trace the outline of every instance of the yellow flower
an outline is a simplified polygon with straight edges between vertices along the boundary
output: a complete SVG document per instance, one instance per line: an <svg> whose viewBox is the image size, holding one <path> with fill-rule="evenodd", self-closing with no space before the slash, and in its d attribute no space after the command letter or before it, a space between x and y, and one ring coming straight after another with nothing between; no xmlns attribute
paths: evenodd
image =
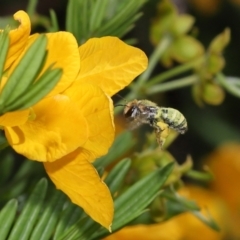
<svg viewBox="0 0 240 240"><path fill-rule="evenodd" d="M238 239L240 236L239 223L240 225L240 196L239 192L240 170L240 164L239 160L240 156L240 143L229 142L219 147L212 152L205 160L204 165L207 165L212 173L214 174L214 180L210 184L210 188L220 196L226 203L230 213L230 217L228 225L229 229L231 235L234 235L233 239Z"/></svg>
<svg viewBox="0 0 240 240"><path fill-rule="evenodd" d="M10 39L10 43L9 50L7 56L7 60L4 67L4 70L8 69L15 60L17 59L24 49L27 43L31 28L30 27L30 21L28 15L23 11L19 11L13 15L15 20L17 20L20 24L18 28L16 29L11 30L9 34Z"/></svg>
<svg viewBox="0 0 240 240"><path fill-rule="evenodd" d="M74 203L79 205L97 222L110 229L113 216L113 204L110 192L97 173L91 162L102 155L106 154L114 139L113 106L111 96L126 86L147 67L147 58L141 50L127 45L117 38L113 37L107 37L91 39L78 48L75 38L70 33L64 32L57 33L47 34L48 40L48 54L44 69L54 62L57 68L63 68L63 74L58 84L45 98L28 110L4 114L0 119L0 123L3 127L8 141L14 150L30 159L43 162L47 173L58 189L66 193ZM11 73L32 42L36 39L36 34L28 38L24 49L18 57L7 72ZM26 19L26 13L21 11L19 19ZM22 120L13 121L13 116Z"/></svg>

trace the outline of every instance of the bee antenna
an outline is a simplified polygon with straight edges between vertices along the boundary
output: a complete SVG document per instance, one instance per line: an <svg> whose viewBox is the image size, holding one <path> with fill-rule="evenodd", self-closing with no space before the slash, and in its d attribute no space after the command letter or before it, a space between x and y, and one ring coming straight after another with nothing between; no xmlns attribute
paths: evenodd
<svg viewBox="0 0 240 240"><path fill-rule="evenodd" d="M122 106L126 106L128 105L121 104L117 104L115 105L113 106L115 107Z"/></svg>
<svg viewBox="0 0 240 240"><path fill-rule="evenodd" d="M124 100L125 100L121 95L117 93L116 95L120 98Z"/></svg>

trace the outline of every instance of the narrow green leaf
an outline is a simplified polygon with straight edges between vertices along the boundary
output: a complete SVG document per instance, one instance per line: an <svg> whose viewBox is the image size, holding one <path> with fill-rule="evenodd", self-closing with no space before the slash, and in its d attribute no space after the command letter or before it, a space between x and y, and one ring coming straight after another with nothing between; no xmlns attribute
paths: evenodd
<svg viewBox="0 0 240 240"><path fill-rule="evenodd" d="M9 144L6 140L6 142L0 144L0 151L1 151L8 147L9 145Z"/></svg>
<svg viewBox="0 0 240 240"><path fill-rule="evenodd" d="M13 156L13 154L9 153L5 154L7 155L2 155L3 159L1 159L0 166L0 183L2 184L9 179L12 173L14 168L13 168L15 160Z"/></svg>
<svg viewBox="0 0 240 240"><path fill-rule="evenodd" d="M56 227L56 230L54 235L53 240L59 240L69 229L72 226L80 219L83 212L83 210L79 207L69 202L68 205L64 211L63 211Z"/></svg>
<svg viewBox="0 0 240 240"><path fill-rule="evenodd" d="M118 28L128 19L132 19L138 10L146 1L145 0L139 1L134 0L130 1L125 1L124 4L122 4L121 8L119 8L115 15L110 19L100 28L99 29L98 34L102 36L113 31Z"/></svg>
<svg viewBox="0 0 240 240"><path fill-rule="evenodd" d="M104 181L107 185L109 188L113 196L114 196L114 193L119 190L120 187L123 182L124 178L125 178L126 174L130 168L131 162L131 160L129 159L123 159L125 160L121 160L110 172L107 176L105 180Z"/></svg>
<svg viewBox="0 0 240 240"><path fill-rule="evenodd" d="M56 191L52 192L47 195L51 194L51 196L49 200L48 198L44 207L44 210L40 218L31 235L30 240L45 240L49 239L53 232L56 226L60 214L61 214L66 197L63 193L59 191Z"/></svg>
<svg viewBox="0 0 240 240"><path fill-rule="evenodd" d="M29 0L28 3L26 10L26 11L28 14L31 20L33 18L36 13L36 11L38 0Z"/></svg>
<svg viewBox="0 0 240 240"><path fill-rule="evenodd" d="M156 195L165 182L172 171L175 163L169 163L169 164L158 170L152 172L148 175L142 179L137 182L132 186L123 194L118 197L115 202L115 208L116 210L113 225L113 230L117 229L126 223L128 217L131 217L131 214L142 209L142 210L150 204L149 199Z"/></svg>
<svg viewBox="0 0 240 240"><path fill-rule="evenodd" d="M143 14L141 13L139 13L137 14L123 23L117 28L116 28L111 31L111 35L121 37L125 35L125 34L133 29L135 25L134 24Z"/></svg>
<svg viewBox="0 0 240 240"><path fill-rule="evenodd" d="M60 69L51 69L51 65L38 80L29 88L28 92L23 95L24 96L19 96L19 99L13 103L9 104L9 106L6 106L4 110L5 112L19 110L26 109L34 105L35 104L48 94L55 86L60 79L62 74L62 70Z"/></svg>
<svg viewBox="0 0 240 240"><path fill-rule="evenodd" d="M7 29L5 30L4 31L0 33L0 47L1 51L0 58L0 79L1 79L3 74L4 68L5 63L8 51L10 39L9 38L9 30Z"/></svg>
<svg viewBox="0 0 240 240"><path fill-rule="evenodd" d="M131 221L141 213L152 201L157 195L166 180L171 173L174 167L174 163L170 163L162 168L152 172L148 175L137 182L116 199L114 203L115 207L115 213L112 228L113 232L119 229L124 226ZM100 239L105 236L109 234L106 230L102 230L94 234L92 239Z"/></svg>
<svg viewBox="0 0 240 240"><path fill-rule="evenodd" d="M94 168L104 167L108 166L110 163L114 161L121 156L130 149L135 143L132 138L132 134L128 131L126 131L118 136L111 147L107 155L104 156L96 160L93 164L96 167Z"/></svg>
<svg viewBox="0 0 240 240"><path fill-rule="evenodd" d="M218 82L220 84L232 95L237 97L240 98L240 87L239 85L240 79L236 77L227 77L222 73L217 73L216 75L216 79Z"/></svg>
<svg viewBox="0 0 240 240"><path fill-rule="evenodd" d="M39 216L39 212L42 206L43 201L45 197L47 188L47 183L46 179L41 179L37 184L26 203L24 208L16 222L16 223L13 228L9 237L8 240L28 239L33 228Z"/></svg>
<svg viewBox="0 0 240 240"><path fill-rule="evenodd" d="M61 237L60 240L72 240L76 239L81 240L87 240L91 239L89 237L95 232L101 228L101 225L95 222L90 218L87 215L86 218L81 219L72 227L64 234L65 235Z"/></svg>
<svg viewBox="0 0 240 240"><path fill-rule="evenodd" d="M97 29L102 23L106 15L107 7L109 3L109 0L100 0L102 1L97 0L93 6L93 8L90 17L89 30L91 33Z"/></svg>
<svg viewBox="0 0 240 240"><path fill-rule="evenodd" d="M217 223L215 221L211 216L209 213L208 218L203 215L200 211L192 211L191 213L200 220L208 226L215 230L216 231L220 232L219 231L221 230Z"/></svg>
<svg viewBox="0 0 240 240"><path fill-rule="evenodd" d="M10 230L15 219L15 217L17 210L18 205L17 200L13 199L12 199L3 207L0 213L0 232L1 240L7 239L7 234L8 236L9 230Z"/></svg>
<svg viewBox="0 0 240 240"><path fill-rule="evenodd" d="M73 18L74 12L73 14L74 8L74 0L69 0L68 3L66 13L66 30L73 33L75 36L73 29L74 29L74 25L73 25L74 23Z"/></svg>
<svg viewBox="0 0 240 240"><path fill-rule="evenodd" d="M178 194L175 189L171 189L171 185L169 189L169 187L165 188L163 192L161 193L161 197L165 199L165 205L166 215L166 219L169 219L181 213L188 211L198 211L200 210L198 204L197 206L196 202L185 198Z"/></svg>
<svg viewBox="0 0 240 240"><path fill-rule="evenodd" d="M32 83L36 80L36 78L40 71L44 63L46 55L46 51L47 39L45 35L40 35L29 48L19 63L16 67L6 83L1 93L1 97L5 105L8 105L13 102L18 100L19 96L23 95L27 90Z"/></svg>
<svg viewBox="0 0 240 240"><path fill-rule="evenodd" d="M32 161L26 159L19 168L15 175L14 174L14 179L13 177L12 182L16 183L21 181L24 180L30 171L32 171L32 170L36 164L36 162Z"/></svg>
<svg viewBox="0 0 240 240"><path fill-rule="evenodd" d="M87 21L85 21L89 19L89 5L88 7L89 0L69 0L68 3L66 17L66 30L72 32L76 38L78 42L78 43L82 43L84 38L86 41L87 32Z"/></svg>
<svg viewBox="0 0 240 240"><path fill-rule="evenodd" d="M48 28L49 32L55 32L59 31L59 26L56 14L54 10L52 9L50 9L50 12L51 26L49 30Z"/></svg>
<svg viewBox="0 0 240 240"><path fill-rule="evenodd" d="M81 27L82 32L81 34L82 38L80 40L79 38L79 43L82 43L86 41L89 37L89 21L88 23L89 15L89 11L90 7L89 4L91 4L91 1L87 0L81 0L82 4L81 7L80 11L81 10L80 14L82 25L81 24L82 29Z"/></svg>

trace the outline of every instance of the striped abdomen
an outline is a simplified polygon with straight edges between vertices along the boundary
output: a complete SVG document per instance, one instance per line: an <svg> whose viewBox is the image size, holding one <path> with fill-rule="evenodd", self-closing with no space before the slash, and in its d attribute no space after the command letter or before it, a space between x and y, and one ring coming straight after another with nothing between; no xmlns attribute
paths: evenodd
<svg viewBox="0 0 240 240"><path fill-rule="evenodd" d="M160 107L161 111L161 118L163 122L169 125L169 128L171 128L182 134L184 134L187 130L187 122L185 118L182 113L181 113L177 110L172 108L168 108Z"/></svg>

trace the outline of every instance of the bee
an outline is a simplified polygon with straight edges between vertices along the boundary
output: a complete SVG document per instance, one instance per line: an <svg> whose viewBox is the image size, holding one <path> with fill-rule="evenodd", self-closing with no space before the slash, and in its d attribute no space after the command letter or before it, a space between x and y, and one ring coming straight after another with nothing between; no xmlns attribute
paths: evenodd
<svg viewBox="0 0 240 240"><path fill-rule="evenodd" d="M156 138L159 145L162 147L166 138L168 134L168 128L172 129L180 133L180 134L184 134L187 130L187 123L186 119L181 112L173 108L160 107L155 103L148 100L134 100L129 102L125 105L120 105L125 107L123 113L129 124L130 129L136 128L144 124L148 124L155 129ZM167 129L164 129L164 126L166 126Z"/></svg>

